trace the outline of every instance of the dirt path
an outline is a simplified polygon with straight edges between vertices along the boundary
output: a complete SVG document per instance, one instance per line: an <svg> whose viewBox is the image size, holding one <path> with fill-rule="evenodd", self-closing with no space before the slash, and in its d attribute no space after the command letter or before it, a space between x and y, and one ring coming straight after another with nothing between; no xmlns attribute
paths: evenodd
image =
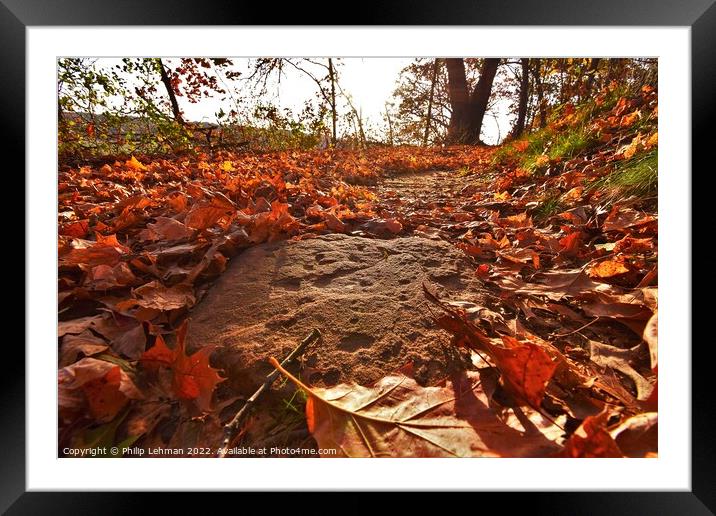
<svg viewBox="0 0 716 516"><path fill-rule="evenodd" d="M379 199L379 214L402 221L403 231L386 239L337 234L328 234L305 239L262 244L248 249L235 258L191 314L188 339L191 346L217 345L216 362L227 377L221 388L225 395L248 398L272 369L266 359L285 356L315 327L323 333L322 343L306 351L295 371L309 384L323 386L354 382L367 385L407 365L412 365L415 380L424 385L436 384L452 373L470 367L470 354L450 344L452 336L436 326L434 309L424 300L423 283L442 296L480 303L483 291L470 258L447 240L462 229L438 222L454 210L455 199L469 187L470 179L448 172L405 174L381 181L374 189ZM295 404L294 387L278 382L257 408L241 442L262 447L278 446L310 447L316 446L306 427L301 407Z"/></svg>
<svg viewBox="0 0 716 516"><path fill-rule="evenodd" d="M384 178L373 190L380 200L383 215L398 218L408 231L417 230L430 236L436 235L445 228L446 220L458 221L464 209L470 209L469 197L479 190L475 175L466 176L454 171L427 172L402 174ZM472 214L463 218L472 220Z"/></svg>
<svg viewBox="0 0 716 516"><path fill-rule="evenodd" d="M434 220L470 182L466 178L447 172L403 175L387 179L374 188L386 214L404 221L404 232L392 239L373 239L347 235L331 234L303 240L263 244L249 249L234 259L192 314L189 339L193 345L219 344L221 359L234 388L245 395L253 391L270 368L266 361L270 356L283 357L315 327L324 334L323 344L305 354L301 375L312 384L331 385L341 382L368 384L410 363L414 365L417 381L426 384L442 379L457 362L467 360L449 346L450 336L436 327L422 292L424 281L443 295L478 301L481 289L469 257L440 237Z"/></svg>

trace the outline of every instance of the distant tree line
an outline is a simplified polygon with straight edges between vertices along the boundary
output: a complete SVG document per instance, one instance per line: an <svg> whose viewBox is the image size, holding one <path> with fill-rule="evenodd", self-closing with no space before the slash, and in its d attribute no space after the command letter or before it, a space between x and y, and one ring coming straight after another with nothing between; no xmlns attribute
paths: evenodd
<svg viewBox="0 0 716 516"><path fill-rule="evenodd" d="M68 155L105 154L139 151L155 154L180 152L201 146L234 148L246 145L264 149L342 146L363 147L372 143L421 145L482 144L486 120L497 118L507 108L512 127L498 138L515 138L546 125L559 105L583 102L612 81L625 89L638 88L645 84L656 85L657 60L594 58L417 58L399 73L393 98L386 103L381 127L366 119L341 81L341 58L262 58L250 60L243 75L228 58L128 58L111 61L82 58L58 59L58 128L60 152ZM311 82L316 89L300 111L280 107L273 102L276 90L288 73ZM200 122L188 120L182 107L211 97L218 98L223 107Z"/></svg>

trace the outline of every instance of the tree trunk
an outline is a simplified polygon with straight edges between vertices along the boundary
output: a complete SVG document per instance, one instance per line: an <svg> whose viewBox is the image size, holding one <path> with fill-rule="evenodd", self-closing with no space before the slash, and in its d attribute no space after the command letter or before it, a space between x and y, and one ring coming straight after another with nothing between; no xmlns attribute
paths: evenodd
<svg viewBox="0 0 716 516"><path fill-rule="evenodd" d="M61 104L60 105L59 97L57 100L57 108L58 126L60 127L64 127L65 123L65 119Z"/></svg>
<svg viewBox="0 0 716 516"><path fill-rule="evenodd" d="M518 112L518 116L512 135L515 138L520 137L524 131L527 112L529 93L529 58L521 58L522 72L520 90Z"/></svg>
<svg viewBox="0 0 716 516"><path fill-rule="evenodd" d="M469 127L466 144L481 144L480 135L481 129L485 113L488 105L493 83L500 60L499 58L486 58L481 67L479 80L471 97L469 111Z"/></svg>
<svg viewBox="0 0 716 516"><path fill-rule="evenodd" d="M468 109L470 100L467 85L464 62L462 58L447 58L445 61L448 74L448 90L451 109L451 116L448 130L447 141L450 143L462 143L468 128Z"/></svg>
<svg viewBox="0 0 716 516"><path fill-rule="evenodd" d="M433 70L430 93L428 103L426 120L424 137L423 138L423 146L427 146L429 138L430 127L431 123L432 115L432 111L434 96L435 88L437 80L438 68L438 59L434 59Z"/></svg>
<svg viewBox="0 0 716 516"><path fill-rule="evenodd" d="M392 146L394 145L394 138L392 122L391 116L389 111L387 101L385 104L385 110L386 118L388 126L389 133L388 134L389 139L388 142L389 145Z"/></svg>
<svg viewBox="0 0 716 516"><path fill-rule="evenodd" d="M183 125L185 122L180 111L173 86L161 58L158 58L158 65L162 82L166 88L170 101L174 118L176 122Z"/></svg>
<svg viewBox="0 0 716 516"><path fill-rule="evenodd" d="M491 92L493 82L500 60L499 58L488 58L483 61L478 82L472 94L468 93L464 62L462 58L447 58L446 63L448 71L448 88L452 112L448 131L447 142L452 144L461 143L476 145L481 143L480 136L482 124Z"/></svg>
<svg viewBox="0 0 716 516"><path fill-rule="evenodd" d="M541 63L540 59L534 59L533 75L537 94L537 104L539 115L539 127L543 129L546 125L546 102L544 95L543 85L541 77Z"/></svg>
<svg viewBox="0 0 716 516"><path fill-rule="evenodd" d="M332 135L331 142L333 147L335 147L337 142L337 118L336 101L335 80L335 76L332 58L328 58L329 78L331 86L331 100L332 122Z"/></svg>
<svg viewBox="0 0 716 516"><path fill-rule="evenodd" d="M361 147L365 148L366 146L366 140L363 123L362 120L362 106L358 111L357 115L359 131L360 131L359 135L360 137Z"/></svg>
<svg viewBox="0 0 716 516"><path fill-rule="evenodd" d="M585 98L589 96L593 87L598 66L601 60L600 58L592 58L587 74L588 76L585 88L585 92L584 96Z"/></svg>

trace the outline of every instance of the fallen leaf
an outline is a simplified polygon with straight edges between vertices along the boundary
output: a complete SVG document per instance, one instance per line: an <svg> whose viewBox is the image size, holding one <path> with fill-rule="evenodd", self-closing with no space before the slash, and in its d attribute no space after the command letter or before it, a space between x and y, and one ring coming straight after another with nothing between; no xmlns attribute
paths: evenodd
<svg viewBox="0 0 716 516"><path fill-rule="evenodd" d="M120 262L123 256L130 252L129 248L119 243L115 234L105 237L100 234L96 234L97 241L86 246L71 249L68 253L60 257L60 262L69 265L79 265L87 267L94 267L100 265L106 265L112 267Z"/></svg>
<svg viewBox="0 0 716 516"><path fill-rule="evenodd" d="M580 231L576 231L566 235L558 241L561 247L560 251L560 255L565 256L574 257L578 255L581 247L583 235Z"/></svg>
<svg viewBox="0 0 716 516"><path fill-rule="evenodd" d="M142 395L128 375L121 367L109 362L92 358L85 358L76 363L61 369L58 374L59 388L59 405L61 410L76 409L85 401L88 405L89 412L97 422L107 422L114 418L124 407L130 399L141 399ZM84 396L79 398L73 394L80 390Z"/></svg>
<svg viewBox="0 0 716 516"><path fill-rule="evenodd" d="M60 321L58 324L58 338L68 334L81 334L87 329L91 327L96 323L104 319L105 315L97 315L64 321Z"/></svg>
<svg viewBox="0 0 716 516"><path fill-rule="evenodd" d="M167 367L172 370L173 378L172 384L174 393L178 399L194 400L197 407L206 413L211 407L211 402L215 386L224 380L215 369L210 366L209 357L216 346L206 346L188 357L185 351L185 343L188 324L186 320L177 331L177 342L174 350L169 349L161 336L157 337L155 345L144 353L140 359L143 365L155 371L161 367Z"/></svg>
<svg viewBox="0 0 716 516"><path fill-rule="evenodd" d="M589 341L590 347L590 357L593 362L603 367L608 367L618 371L629 377L635 384L638 400L647 400L654 386L636 371L629 362L634 359L635 354L634 350L617 348L616 347L594 341Z"/></svg>
<svg viewBox="0 0 716 516"><path fill-rule="evenodd" d="M647 344L649 349L651 368L654 369L658 366L658 312L655 312L647 323L643 333L643 339Z"/></svg>
<svg viewBox="0 0 716 516"><path fill-rule="evenodd" d="M75 362L80 354L86 357L101 353L109 348L109 345L102 339L96 336L90 330L85 330L76 335L69 334L64 336L60 348L60 356L59 363L60 367L68 366Z"/></svg>
<svg viewBox="0 0 716 516"><path fill-rule="evenodd" d="M189 308L194 305L196 300L191 286L184 284L180 284L170 287L166 287L157 281L153 281L133 290L134 294L140 297L136 299L132 299L128 302L130 306L135 305L150 309L155 309L161 311L180 309L185 307Z"/></svg>
<svg viewBox="0 0 716 516"><path fill-rule="evenodd" d="M180 240L191 237L193 233L185 224L175 219L164 217L156 217L156 222L148 224L146 229L142 230L139 234L139 239L146 241L173 241Z"/></svg>
<svg viewBox="0 0 716 516"><path fill-rule="evenodd" d="M90 231L88 221L86 219L67 224L61 227L58 234L79 238L83 238L88 235Z"/></svg>
<svg viewBox="0 0 716 516"><path fill-rule="evenodd" d="M545 389L557 366L542 348L530 342L522 343L513 337L502 335L502 341L505 347L495 345L489 346L489 351L502 375L505 385L511 393L534 408L538 408L541 404Z"/></svg>
<svg viewBox="0 0 716 516"><path fill-rule="evenodd" d="M589 270L589 275L591 278L604 279L609 279L628 274L634 270L628 266L628 263L621 259L610 259L608 260L602 260L592 266Z"/></svg>
<svg viewBox="0 0 716 516"><path fill-rule="evenodd" d="M401 223L394 219L375 219L369 221L364 224L365 229L370 232L375 234L382 235L398 234L402 231L403 227Z"/></svg>
<svg viewBox="0 0 716 516"><path fill-rule="evenodd" d="M309 430L321 449L336 449L337 455L323 455L327 457L457 457L541 456L559 448L556 443L562 430L535 412L524 413L501 420L490 407L478 373L468 373L456 384L449 381L443 386L421 387L411 378L401 374L387 376L369 388L353 384L341 384L328 389L309 387L279 365L277 360L271 358L270 363L307 394L306 415Z"/></svg>
<svg viewBox="0 0 716 516"><path fill-rule="evenodd" d="M624 454L629 457L634 457L641 458L655 455L658 451L658 415L655 411L636 415L628 418L610 431L610 435Z"/></svg>
<svg viewBox="0 0 716 516"><path fill-rule="evenodd" d="M143 326L139 323L134 325L113 339L111 343L112 349L131 360L135 360L139 359L145 349L146 343L146 338Z"/></svg>
<svg viewBox="0 0 716 516"><path fill-rule="evenodd" d="M89 288L95 290L107 290L118 287L120 288L135 285L141 281L133 274L127 263L121 262L113 266L102 264L92 267L85 279L85 285Z"/></svg>
<svg viewBox="0 0 716 516"><path fill-rule="evenodd" d="M606 232L611 231L622 231L626 229L635 227L654 222L656 221L656 217L642 213L630 208L621 208L615 206L604 221L602 225L602 230Z"/></svg>
<svg viewBox="0 0 716 516"><path fill-rule="evenodd" d="M533 225L532 219L528 216L527 212L523 212L518 214L499 219L498 223L504 227L520 228L529 227Z"/></svg>
<svg viewBox="0 0 716 516"><path fill-rule="evenodd" d="M131 156L131 159L125 162L125 166L134 170L141 171L146 171L147 167L140 162L133 156Z"/></svg>
<svg viewBox="0 0 716 516"><path fill-rule="evenodd" d="M210 197L201 199L195 203L187 214L184 220L184 224L187 228L199 230L204 230L222 221L226 227L236 213L236 208L233 202L222 194L216 193Z"/></svg>
<svg viewBox="0 0 716 516"><path fill-rule="evenodd" d="M327 228L333 231L341 233L346 233L346 225L341 221L337 217L331 213L326 212L323 214L325 222Z"/></svg>
<svg viewBox="0 0 716 516"><path fill-rule="evenodd" d="M610 415L608 411L601 414L587 417L565 444L564 450L559 455L572 458L622 458L624 455L606 428L606 423Z"/></svg>

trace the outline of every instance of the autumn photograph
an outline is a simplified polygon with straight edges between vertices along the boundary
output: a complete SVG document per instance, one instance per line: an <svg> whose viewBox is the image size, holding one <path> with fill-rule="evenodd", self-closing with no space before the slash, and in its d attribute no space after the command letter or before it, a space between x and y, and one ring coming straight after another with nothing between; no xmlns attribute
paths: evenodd
<svg viewBox="0 0 716 516"><path fill-rule="evenodd" d="M57 59L57 456L64 458L194 458L658 458L658 59L650 57L477 57L65 57Z"/></svg>

